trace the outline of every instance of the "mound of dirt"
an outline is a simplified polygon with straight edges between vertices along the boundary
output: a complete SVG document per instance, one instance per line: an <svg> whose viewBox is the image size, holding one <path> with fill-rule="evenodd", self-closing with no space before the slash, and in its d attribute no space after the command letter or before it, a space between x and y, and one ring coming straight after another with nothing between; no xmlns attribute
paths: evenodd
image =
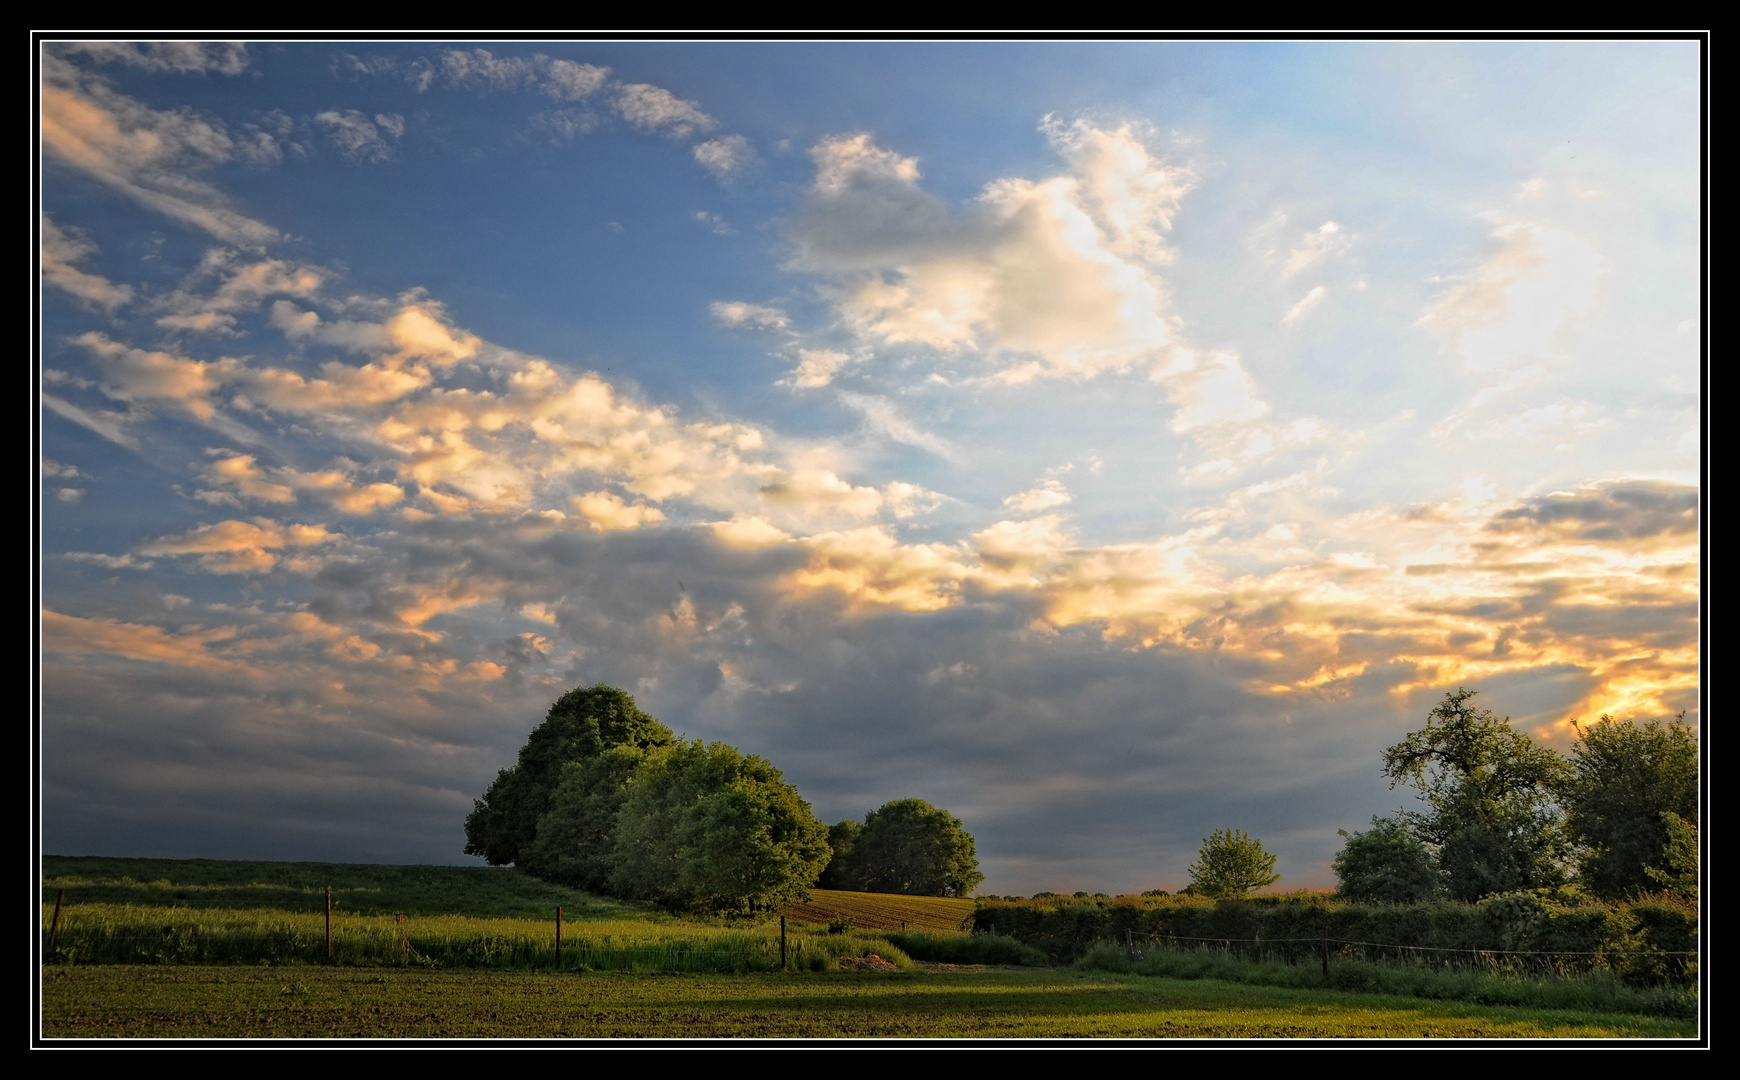
<svg viewBox="0 0 1740 1080"><path fill-rule="evenodd" d="M838 963L841 970L849 971L897 972L900 968L879 956L873 954L861 957L840 957Z"/></svg>

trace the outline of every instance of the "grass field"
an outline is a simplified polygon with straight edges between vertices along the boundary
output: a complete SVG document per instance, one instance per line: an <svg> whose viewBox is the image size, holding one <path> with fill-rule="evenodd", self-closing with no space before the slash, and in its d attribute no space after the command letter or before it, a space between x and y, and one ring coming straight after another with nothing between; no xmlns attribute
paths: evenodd
<svg viewBox="0 0 1740 1080"><path fill-rule="evenodd" d="M504 868L55 858L44 859L42 921L46 933L60 889L67 893L55 948L42 969L42 1034L47 1037L708 1038L720 1037L1641 1038L1694 1038L1695 996L1668 1005L1574 993L1512 999L1475 986L1471 1000L1449 1001L1438 982L1413 986L1414 975L1316 987L1302 968L1185 959L1186 971L1129 964L1117 948L1075 968L1046 968L1044 955L1012 938L959 930L971 901L826 891L789 912L788 956L780 960L777 920L686 919L553 886ZM840 958L873 955L889 961L892 973L840 971ZM334 895L332 957L325 950L325 889ZM561 963L555 958L555 908L565 914ZM847 919L856 926L830 934L825 925Z"/></svg>
<svg viewBox="0 0 1740 1080"><path fill-rule="evenodd" d="M964 899L813 889L811 901L786 907L785 916L813 925L824 926L841 919L850 919L856 927L867 929L920 931L938 933L963 932L963 924L971 919L975 906L972 900Z"/></svg>
<svg viewBox="0 0 1740 1080"><path fill-rule="evenodd" d="M1689 1021L1246 986L1210 981L1187 982L1076 971L779 974L687 976L508 972L425 972L390 969L289 969L103 966L48 969L43 978L43 1035L48 1038L863 1038L1297 1038L1686 1039L1695 1034Z"/></svg>

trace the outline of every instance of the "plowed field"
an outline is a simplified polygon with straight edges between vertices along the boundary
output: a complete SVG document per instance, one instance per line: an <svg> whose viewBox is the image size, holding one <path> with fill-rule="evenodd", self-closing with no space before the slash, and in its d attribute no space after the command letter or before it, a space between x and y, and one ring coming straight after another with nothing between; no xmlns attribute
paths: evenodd
<svg viewBox="0 0 1740 1080"><path fill-rule="evenodd" d="M790 919L822 926L840 918L850 918L858 928L867 929L943 932L961 931L965 920L973 914L974 902L969 899L915 896L815 889L809 902L790 906L782 912Z"/></svg>

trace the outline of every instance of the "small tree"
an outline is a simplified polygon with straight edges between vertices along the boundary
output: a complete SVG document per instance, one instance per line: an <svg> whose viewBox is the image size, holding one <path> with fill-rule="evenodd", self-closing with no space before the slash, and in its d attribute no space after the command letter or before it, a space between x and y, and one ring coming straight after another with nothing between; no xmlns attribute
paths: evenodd
<svg viewBox="0 0 1740 1080"><path fill-rule="evenodd" d="M1197 861L1187 868L1192 880L1190 888L1194 894L1219 898L1240 897L1278 881L1280 876L1273 872L1276 857L1265 852L1260 842L1239 830L1218 830L1204 841Z"/></svg>
<svg viewBox="0 0 1740 1080"><path fill-rule="evenodd" d="M984 877L978 870L974 840L957 817L920 799L897 799L868 814L855 835L843 824L834 828L837 834L851 842L830 878L841 883L837 887L876 892L959 897L969 896Z"/></svg>
<svg viewBox="0 0 1740 1080"><path fill-rule="evenodd" d="M1374 817L1370 831L1351 833L1339 830L1347 842L1332 864L1339 884L1338 894L1352 901L1378 903L1408 903L1431 898L1440 892L1439 875L1427 847L1398 820Z"/></svg>

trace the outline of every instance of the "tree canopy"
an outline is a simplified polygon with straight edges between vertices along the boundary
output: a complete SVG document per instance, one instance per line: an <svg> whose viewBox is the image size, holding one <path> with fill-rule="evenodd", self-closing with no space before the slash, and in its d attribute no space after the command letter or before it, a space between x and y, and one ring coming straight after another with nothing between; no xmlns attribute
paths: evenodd
<svg viewBox="0 0 1740 1080"><path fill-rule="evenodd" d="M1384 768L1393 789L1399 782L1417 788L1426 810L1402 812L1410 831L1431 849L1447 892L1455 899L1470 900L1497 893L1553 886L1563 882L1568 845L1555 795L1568 772L1561 756L1511 728L1509 720L1471 703L1477 693L1458 688L1430 712L1426 726L1384 752Z"/></svg>
<svg viewBox="0 0 1740 1080"><path fill-rule="evenodd" d="M1279 875L1273 872L1276 857L1265 852L1260 842L1239 830L1217 830L1212 836L1204 840L1197 860L1187 868L1192 880L1190 891L1198 895L1220 898L1242 897L1279 880Z"/></svg>
<svg viewBox="0 0 1740 1080"><path fill-rule="evenodd" d="M874 892L957 897L969 896L984 877L979 871L974 840L957 817L922 800L913 798L892 801L867 815L862 825L844 821L830 830L844 845L829 868L827 879L833 887Z"/></svg>
<svg viewBox="0 0 1740 1080"><path fill-rule="evenodd" d="M483 857L490 865L520 864L534 838L568 765L593 759L611 747L629 746L646 749L671 743L671 730L637 708L632 697L621 690L601 685L570 690L552 704L544 721L532 731L514 766L501 771L465 821L467 841L464 853Z"/></svg>
<svg viewBox="0 0 1740 1080"><path fill-rule="evenodd" d="M1576 725L1578 741L1573 744L1570 769L1562 794L1569 834L1584 847L1578 880L1595 895L1613 898L1659 889L1672 869L1675 830L1680 833L1680 848L1685 848L1685 829L1690 827L1694 857L1698 812L1698 737L1681 717L1669 721L1619 722L1606 715L1588 726Z"/></svg>
<svg viewBox="0 0 1740 1080"><path fill-rule="evenodd" d="M745 756L726 744L694 741L652 750L629 780L614 836L613 892L624 897L653 901L671 909L724 910L753 905L775 907L804 898L829 859L828 831L777 769L759 757Z"/></svg>
<svg viewBox="0 0 1740 1080"><path fill-rule="evenodd" d="M1374 903L1406 903L1429 899L1440 892L1441 884L1436 866L1426 846L1399 819L1373 817L1371 829L1365 832L1339 832L1347 841L1334 860L1333 869L1338 881L1338 894L1352 901Z"/></svg>

